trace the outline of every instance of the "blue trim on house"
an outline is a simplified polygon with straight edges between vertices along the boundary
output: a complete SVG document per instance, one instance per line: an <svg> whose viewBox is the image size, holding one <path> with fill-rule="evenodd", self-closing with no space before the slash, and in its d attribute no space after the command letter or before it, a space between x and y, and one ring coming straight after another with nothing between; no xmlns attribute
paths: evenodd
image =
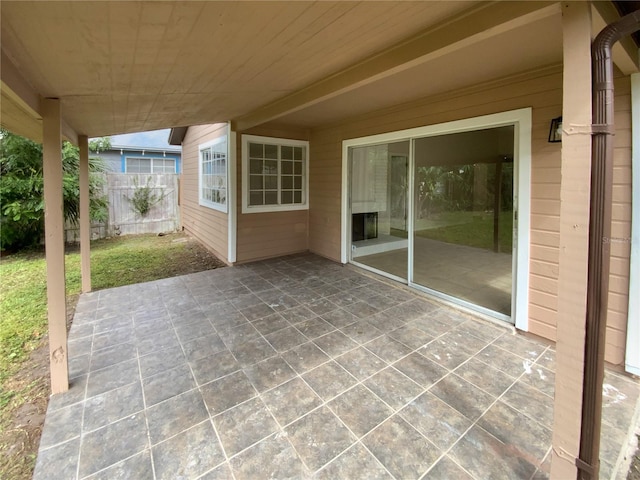
<svg viewBox="0 0 640 480"><path fill-rule="evenodd" d="M143 149L138 148L134 149L118 149L122 152L120 155L120 170L122 174L126 172L126 157L145 158L166 158L175 160L176 169L176 173L181 173L182 165L180 153L168 152L164 152L155 150L143 152ZM117 147L113 150L118 150Z"/></svg>

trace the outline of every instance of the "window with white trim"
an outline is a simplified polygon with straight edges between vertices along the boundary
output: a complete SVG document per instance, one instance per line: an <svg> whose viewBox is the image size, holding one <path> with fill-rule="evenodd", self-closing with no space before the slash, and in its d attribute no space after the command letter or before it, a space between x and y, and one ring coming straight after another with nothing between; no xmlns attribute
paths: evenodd
<svg viewBox="0 0 640 480"><path fill-rule="evenodd" d="M161 158L139 157L126 157L125 162L125 169L126 173L151 173L155 174L164 173L176 173L176 161L172 158Z"/></svg>
<svg viewBox="0 0 640 480"><path fill-rule="evenodd" d="M299 210L308 208L307 196L308 186L308 142L296 140L243 135L243 212L247 213L286 210Z"/></svg>
<svg viewBox="0 0 640 480"><path fill-rule="evenodd" d="M227 136L225 135L199 146L199 201L200 205L206 206L220 211L227 212L227 197L228 167L227 163L228 155L228 143Z"/></svg>

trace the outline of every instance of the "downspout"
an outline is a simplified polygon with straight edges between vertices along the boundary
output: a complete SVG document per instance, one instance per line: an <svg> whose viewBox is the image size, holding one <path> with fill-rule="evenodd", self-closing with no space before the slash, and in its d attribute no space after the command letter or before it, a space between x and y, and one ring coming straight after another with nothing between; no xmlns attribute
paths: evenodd
<svg viewBox="0 0 640 480"><path fill-rule="evenodd" d="M585 357L582 421L579 457L576 462L578 469L578 480L599 479L599 461L606 324L609 283L613 159L614 107L614 93L612 47L618 40L640 29L640 11L636 11L605 27L595 39L592 45L593 87L592 144L591 187L586 324Z"/></svg>

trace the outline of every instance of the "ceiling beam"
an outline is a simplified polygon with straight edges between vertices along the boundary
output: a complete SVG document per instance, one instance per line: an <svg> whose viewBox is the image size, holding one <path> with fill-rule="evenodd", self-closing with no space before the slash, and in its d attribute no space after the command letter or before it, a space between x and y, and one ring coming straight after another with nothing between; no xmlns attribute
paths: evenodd
<svg viewBox="0 0 640 480"><path fill-rule="evenodd" d="M612 48L612 52L614 64L619 68L624 75L629 75L640 71L639 56L639 50L631 36L626 36L619 40ZM594 38L603 28L621 18L612 2L604 1L592 2L592 12L593 32Z"/></svg>
<svg viewBox="0 0 640 480"><path fill-rule="evenodd" d="M241 131L278 118L431 60L448 54L477 42L511 30L534 21L560 14L560 3L545 1L531 2L485 2L465 14L402 42L350 67L262 107L236 120L233 125Z"/></svg>

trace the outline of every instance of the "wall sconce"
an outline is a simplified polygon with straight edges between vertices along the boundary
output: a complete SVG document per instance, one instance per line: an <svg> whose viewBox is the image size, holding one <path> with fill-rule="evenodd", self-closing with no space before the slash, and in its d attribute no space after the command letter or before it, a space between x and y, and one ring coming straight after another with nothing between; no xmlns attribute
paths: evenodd
<svg viewBox="0 0 640 480"><path fill-rule="evenodd" d="M562 116L550 120L551 122L548 140L549 143L558 143L562 141Z"/></svg>

